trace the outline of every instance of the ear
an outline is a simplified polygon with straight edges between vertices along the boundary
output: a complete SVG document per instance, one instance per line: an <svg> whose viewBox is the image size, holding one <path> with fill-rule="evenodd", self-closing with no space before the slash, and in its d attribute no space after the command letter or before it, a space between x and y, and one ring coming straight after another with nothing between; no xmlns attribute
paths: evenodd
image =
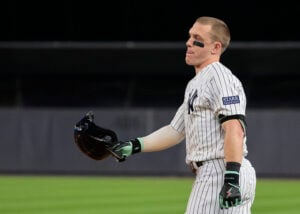
<svg viewBox="0 0 300 214"><path fill-rule="evenodd" d="M213 55L220 54L221 54L222 50L222 46L221 42L214 42L214 44L213 48L211 52Z"/></svg>

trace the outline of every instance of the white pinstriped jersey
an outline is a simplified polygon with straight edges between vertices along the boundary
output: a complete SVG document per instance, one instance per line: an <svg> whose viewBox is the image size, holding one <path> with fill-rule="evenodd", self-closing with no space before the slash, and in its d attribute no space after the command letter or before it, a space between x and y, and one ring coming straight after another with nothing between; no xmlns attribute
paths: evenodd
<svg viewBox="0 0 300 214"><path fill-rule="evenodd" d="M218 116L223 115L227 116L234 115L245 115L246 105L246 98L243 87L239 79L225 66L220 62L214 62L206 67L196 74L194 78L189 81L185 91L184 101L177 111L174 118L171 122L171 126L176 130L184 134L186 142L186 162L188 163L192 161L201 161L224 158L224 132L222 131ZM247 154L246 139L244 142L244 156L248 155Z"/></svg>

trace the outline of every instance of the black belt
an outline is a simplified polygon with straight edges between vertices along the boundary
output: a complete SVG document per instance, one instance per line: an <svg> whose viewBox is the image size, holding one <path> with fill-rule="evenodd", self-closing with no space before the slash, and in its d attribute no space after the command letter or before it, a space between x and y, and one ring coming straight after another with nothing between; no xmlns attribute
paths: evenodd
<svg viewBox="0 0 300 214"><path fill-rule="evenodd" d="M203 165L203 161L197 161L199 162L195 162L197 166L197 167L201 167Z"/></svg>

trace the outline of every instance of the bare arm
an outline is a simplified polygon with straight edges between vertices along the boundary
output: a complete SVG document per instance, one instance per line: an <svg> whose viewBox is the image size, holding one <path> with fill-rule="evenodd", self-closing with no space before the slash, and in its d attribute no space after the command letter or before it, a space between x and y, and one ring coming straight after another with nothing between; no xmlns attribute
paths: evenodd
<svg viewBox="0 0 300 214"><path fill-rule="evenodd" d="M143 152L151 152L164 150L173 146L179 143L184 139L184 135L178 132L169 125L167 125L150 134L141 138L144 144L142 151Z"/></svg>
<svg viewBox="0 0 300 214"><path fill-rule="evenodd" d="M241 163L242 161L243 155L243 151L244 131L242 125L241 125L239 120L228 120L222 124L222 127L225 132L224 147L225 157L225 161L228 162L236 162Z"/></svg>

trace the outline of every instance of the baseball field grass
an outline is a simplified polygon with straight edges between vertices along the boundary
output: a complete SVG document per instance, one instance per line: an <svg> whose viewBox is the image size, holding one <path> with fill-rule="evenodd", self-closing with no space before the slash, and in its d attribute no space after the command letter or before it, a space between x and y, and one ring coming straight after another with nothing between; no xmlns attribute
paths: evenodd
<svg viewBox="0 0 300 214"><path fill-rule="evenodd" d="M193 178L185 177L112 177L90 176L8 176L2 175L0 178L0 213L3 214L113 214L180 214L184 213L185 208L193 180ZM253 214L300 214L300 180L284 179L258 179L255 202L252 211Z"/></svg>

